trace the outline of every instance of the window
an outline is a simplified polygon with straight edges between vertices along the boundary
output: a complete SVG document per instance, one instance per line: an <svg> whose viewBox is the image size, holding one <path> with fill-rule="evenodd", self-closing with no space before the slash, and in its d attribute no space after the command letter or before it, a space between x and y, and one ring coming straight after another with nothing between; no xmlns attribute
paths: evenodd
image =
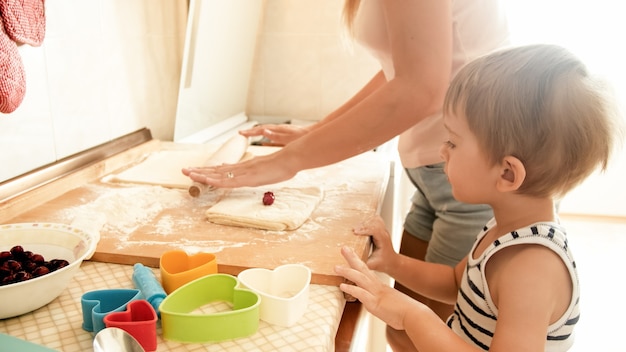
<svg viewBox="0 0 626 352"><path fill-rule="evenodd" d="M626 22L623 18L623 2L618 0L502 0L509 19L513 44L546 43L559 44L569 49L585 61L591 71L607 80L613 87L622 111L626 111L626 47L623 43L626 30ZM561 213L626 217L626 207L623 202L626 197L626 190L622 185L626 170L626 145L623 145L614 158L608 171L602 174L598 173L589 178L585 183L570 193L561 203Z"/></svg>

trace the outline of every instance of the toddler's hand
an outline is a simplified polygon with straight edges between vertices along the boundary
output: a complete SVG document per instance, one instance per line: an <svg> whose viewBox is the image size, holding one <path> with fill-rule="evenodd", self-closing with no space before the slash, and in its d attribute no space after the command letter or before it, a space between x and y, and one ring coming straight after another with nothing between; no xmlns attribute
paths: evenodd
<svg viewBox="0 0 626 352"><path fill-rule="evenodd" d="M374 249L367 261L367 264L370 269L388 273L387 269L392 263L397 256L393 248L391 238L385 227L384 220L378 215L376 215L371 217L355 228L353 230L355 234L365 236L371 236L374 245Z"/></svg>
<svg viewBox="0 0 626 352"><path fill-rule="evenodd" d="M354 251L347 247L343 247L340 251L350 266L335 266L335 272L350 281L356 283L354 285L342 283L339 288L344 292L356 298L373 314L395 329L401 330L404 329L404 318L407 311L407 307L412 304L420 304L418 302L380 281L376 274L372 271L368 269L364 262L360 260Z"/></svg>

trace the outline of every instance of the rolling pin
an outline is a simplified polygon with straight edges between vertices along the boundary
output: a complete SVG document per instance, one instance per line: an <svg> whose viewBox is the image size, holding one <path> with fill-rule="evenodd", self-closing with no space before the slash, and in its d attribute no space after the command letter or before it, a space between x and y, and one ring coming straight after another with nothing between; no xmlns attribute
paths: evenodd
<svg viewBox="0 0 626 352"><path fill-rule="evenodd" d="M166 294L162 286L152 271L140 263L135 263L132 278L135 287L140 290L147 301L151 304L160 319L160 312L159 307L162 301L166 298Z"/></svg>
<svg viewBox="0 0 626 352"><path fill-rule="evenodd" d="M238 134L236 134L225 142L222 146L211 155L204 164L204 166L215 166L225 164L232 164L241 160L245 153L249 144L248 138ZM197 197L206 191L210 190L212 186L207 185L197 182L193 182L188 191L192 197Z"/></svg>

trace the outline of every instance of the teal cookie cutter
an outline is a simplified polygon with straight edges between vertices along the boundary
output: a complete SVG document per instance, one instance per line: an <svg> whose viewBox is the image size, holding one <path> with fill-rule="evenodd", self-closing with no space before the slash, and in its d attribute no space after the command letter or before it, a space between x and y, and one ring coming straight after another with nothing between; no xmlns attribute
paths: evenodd
<svg viewBox="0 0 626 352"><path fill-rule="evenodd" d="M239 282L236 277L226 274L211 274L190 282L180 287L167 296L160 305L162 334L164 339L186 343L198 343L215 342L251 336L258 330L260 299L259 295L252 291L244 288L239 288ZM206 313L201 312L202 307L215 302L224 302L231 306L230 310Z"/></svg>
<svg viewBox="0 0 626 352"><path fill-rule="evenodd" d="M82 328L87 331L96 333L105 328L104 317L108 314L114 312L118 312L126 310L127 304L132 301L144 298L140 290L136 289L103 289L84 293L81 298L81 304L83 319Z"/></svg>

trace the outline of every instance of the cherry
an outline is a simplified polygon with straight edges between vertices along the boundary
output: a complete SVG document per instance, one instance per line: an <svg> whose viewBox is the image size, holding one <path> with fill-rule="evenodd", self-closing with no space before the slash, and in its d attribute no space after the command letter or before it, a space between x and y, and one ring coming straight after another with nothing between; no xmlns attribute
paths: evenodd
<svg viewBox="0 0 626 352"><path fill-rule="evenodd" d="M273 193L274 192L267 191L269 192L265 192L263 196L263 204L267 206L271 205L274 203L275 197Z"/></svg>
<svg viewBox="0 0 626 352"><path fill-rule="evenodd" d="M17 246L12 247L10 251L13 256L15 257L19 257L23 255L24 254L24 250L22 246L17 245Z"/></svg>
<svg viewBox="0 0 626 352"><path fill-rule="evenodd" d="M17 282L28 281L26 280L32 279L32 275L29 273L25 271L19 271L14 274L14 281Z"/></svg>
<svg viewBox="0 0 626 352"><path fill-rule="evenodd" d="M0 286L24 281L47 274L51 272L62 268L69 265L69 261L62 259L54 259L46 261L43 255L24 250L23 246L17 245L7 251L0 251Z"/></svg>
<svg viewBox="0 0 626 352"><path fill-rule="evenodd" d="M3 265L1 266L0 267L0 278L4 278L9 276L13 273L12 270L9 269L8 266Z"/></svg>
<svg viewBox="0 0 626 352"><path fill-rule="evenodd" d="M13 259L13 254L9 251L4 251L0 252L0 262L3 262L10 259Z"/></svg>
<svg viewBox="0 0 626 352"><path fill-rule="evenodd" d="M27 272L31 272L34 270L38 267L37 263L34 262L30 260L29 260L22 262L22 266Z"/></svg>
<svg viewBox="0 0 626 352"><path fill-rule="evenodd" d="M54 271L62 268L70 264L69 263L69 262L65 260L61 259L53 259L47 263L49 264L47 265L46 265L50 271Z"/></svg>
<svg viewBox="0 0 626 352"><path fill-rule="evenodd" d="M40 266L36 268L32 271L33 278L34 277L38 277L49 273L51 271L45 266Z"/></svg>
<svg viewBox="0 0 626 352"><path fill-rule="evenodd" d="M40 264L44 263L45 259L44 258L41 254L33 254L30 258L31 261L35 263Z"/></svg>
<svg viewBox="0 0 626 352"><path fill-rule="evenodd" d="M0 281L0 285L6 285L10 284L14 282L14 274L9 274L11 275L6 276Z"/></svg>
<svg viewBox="0 0 626 352"><path fill-rule="evenodd" d="M22 270L22 265L19 261L13 260L8 260L2 265L6 265L12 272L16 272Z"/></svg>

